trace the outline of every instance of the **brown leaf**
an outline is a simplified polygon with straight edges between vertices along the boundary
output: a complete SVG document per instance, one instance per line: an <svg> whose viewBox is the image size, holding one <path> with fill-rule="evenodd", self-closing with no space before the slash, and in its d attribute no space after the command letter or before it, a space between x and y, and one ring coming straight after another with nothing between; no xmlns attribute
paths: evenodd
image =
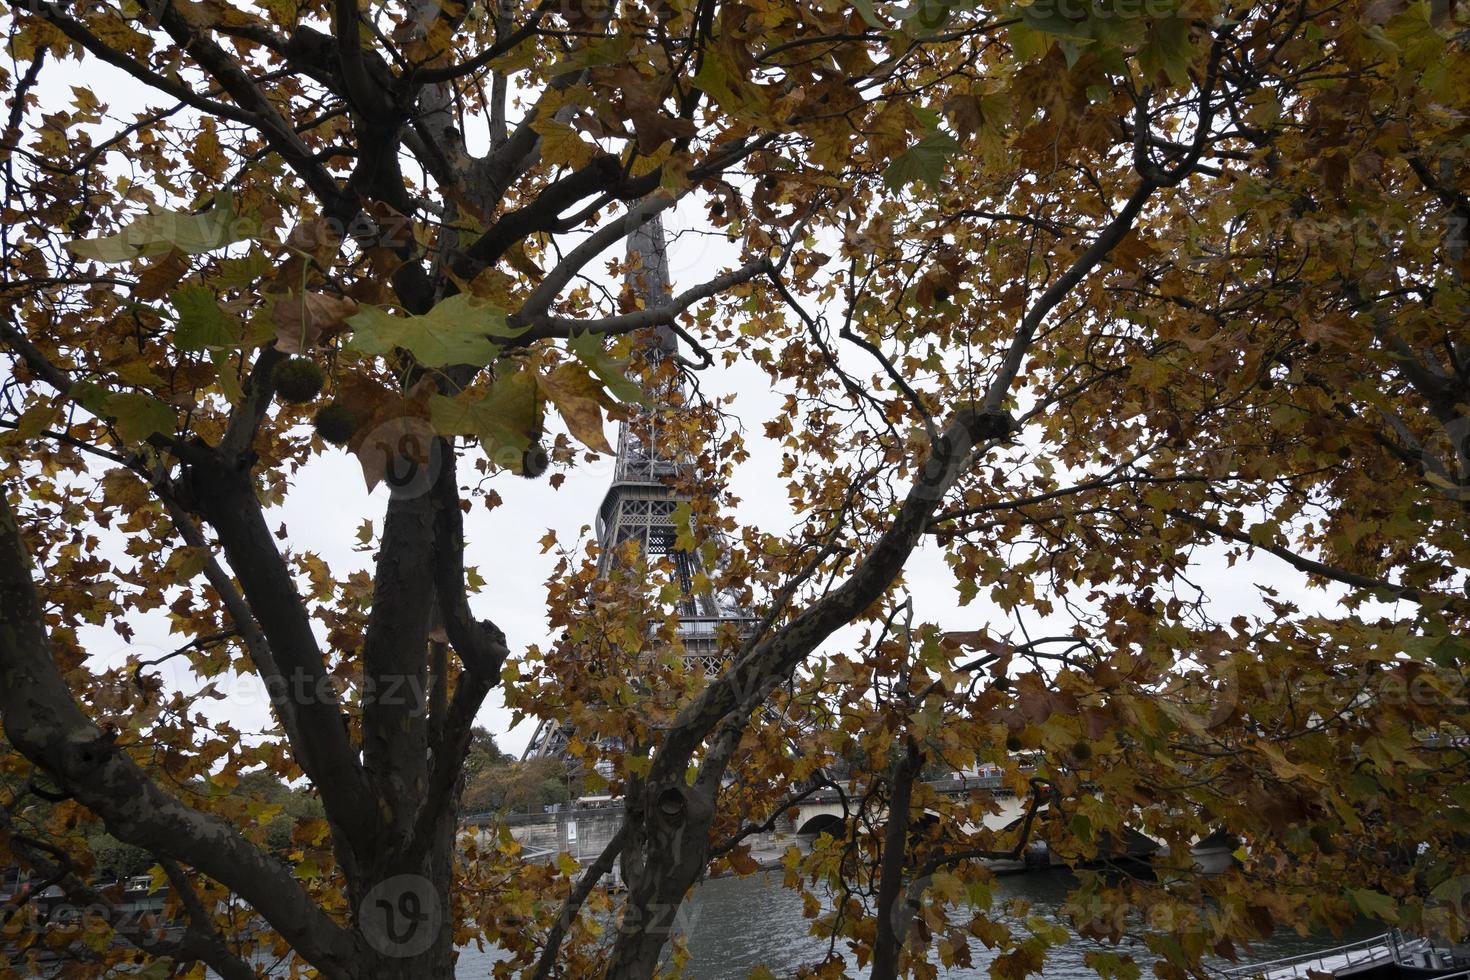
<svg viewBox="0 0 1470 980"><path fill-rule="evenodd" d="M357 429L347 444L346 449L357 457L370 493L387 476L389 465L401 458L421 466L430 464L434 433L429 421L428 398L435 391L433 381L426 377L405 395L391 390L366 377L350 374L335 392L335 400L347 406L359 420Z"/></svg>
<svg viewBox="0 0 1470 980"><path fill-rule="evenodd" d="M979 98L971 94L957 94L946 100L943 105L943 109L960 135L967 138L978 132L983 124L983 116Z"/></svg>
<svg viewBox="0 0 1470 980"><path fill-rule="evenodd" d="M290 292L302 290L303 284L313 280L315 274L330 268L341 247L341 240L338 225L322 217L297 224L282 243L264 243L279 255L281 262L273 276L261 284L264 292Z"/></svg>
<svg viewBox="0 0 1470 980"><path fill-rule="evenodd" d="M1107 709L1089 706L1081 708L1081 713L1088 738L1095 741L1103 738L1114 725L1113 713Z"/></svg>
<svg viewBox="0 0 1470 980"><path fill-rule="evenodd" d="M276 345L279 350L293 354L304 354L321 340L329 338L345 329L345 319L358 311L358 303L353 299L316 292L307 292L304 296L286 295L275 300L272 309L272 322L275 327Z"/></svg>
<svg viewBox="0 0 1470 980"><path fill-rule="evenodd" d="M172 249L167 253L154 259L141 273L134 293L135 298L146 300L159 299L180 285L180 280L189 269L189 257L178 249Z"/></svg>
<svg viewBox="0 0 1470 980"><path fill-rule="evenodd" d="M752 874L760 870L760 864L751 855L749 845L741 845L730 852L726 858L735 874L742 876Z"/></svg>
<svg viewBox="0 0 1470 980"><path fill-rule="evenodd" d="M691 120L672 117L661 110L635 106L630 108L630 115L638 142L639 153L650 155L666 143L676 139L691 138L696 132L696 127Z"/></svg>

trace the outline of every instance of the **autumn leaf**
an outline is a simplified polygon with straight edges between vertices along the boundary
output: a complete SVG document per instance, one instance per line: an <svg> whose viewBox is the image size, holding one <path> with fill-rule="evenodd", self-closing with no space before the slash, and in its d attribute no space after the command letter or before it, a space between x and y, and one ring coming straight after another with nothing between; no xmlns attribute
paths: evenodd
<svg viewBox="0 0 1470 980"><path fill-rule="evenodd" d="M434 430L430 422L430 400L434 393L433 381L424 379L404 394L364 377L347 376L335 392L335 400L350 409L359 424L345 447L358 458L367 488L371 493L388 475L390 466L401 465L426 466L431 462Z"/></svg>
<svg viewBox="0 0 1470 980"><path fill-rule="evenodd" d="M455 364L485 365L494 359L500 349L496 341L508 337L504 311L464 294L457 294L437 304L423 316L395 316L376 306L365 306L346 320L352 331L350 346L367 354L388 356L398 347L410 351L421 364L430 367L443 367Z"/></svg>
<svg viewBox="0 0 1470 980"><path fill-rule="evenodd" d="M598 152L597 148L583 139L571 125L554 119L537 120L533 128L541 135L541 151L548 160L575 169L586 166Z"/></svg>
<svg viewBox="0 0 1470 980"><path fill-rule="evenodd" d="M752 857L750 845L740 845L728 853L726 857L732 870L736 875L743 876L753 874L761 869L760 863Z"/></svg>
<svg viewBox="0 0 1470 980"><path fill-rule="evenodd" d="M325 339L329 339L346 328L348 319L358 311L358 304L352 299L308 290L305 294L279 296L272 304L272 321L275 331L277 349L290 354L306 353Z"/></svg>
<svg viewBox="0 0 1470 980"><path fill-rule="evenodd" d="M566 362L537 379L540 389L557 409L574 437L593 450L608 453L613 452L604 434L602 408L607 398L603 385L580 363Z"/></svg>
<svg viewBox="0 0 1470 980"><path fill-rule="evenodd" d="M111 263L129 261L137 258L165 254L174 249L188 256L210 251L254 236L255 223L235 213L231 196L223 191L216 194L209 208L199 213L160 209L136 218L116 234L96 239L79 239L67 243L67 248L76 256Z"/></svg>
<svg viewBox="0 0 1470 980"><path fill-rule="evenodd" d="M175 330L175 341L181 350L196 351L237 347L240 342L240 325L237 319L224 311L219 305L212 290L200 285L190 285L176 290L170 297L178 315Z"/></svg>

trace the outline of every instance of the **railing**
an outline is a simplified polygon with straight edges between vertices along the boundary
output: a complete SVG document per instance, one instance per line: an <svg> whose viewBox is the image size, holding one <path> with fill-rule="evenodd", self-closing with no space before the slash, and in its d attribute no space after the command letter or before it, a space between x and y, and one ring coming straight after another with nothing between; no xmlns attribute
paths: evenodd
<svg viewBox="0 0 1470 980"><path fill-rule="evenodd" d="M744 624L754 624L759 621L756 617L750 616L694 617L680 616L678 630L682 637L714 636L721 625L734 624L738 627Z"/></svg>
<svg viewBox="0 0 1470 980"><path fill-rule="evenodd" d="M952 775L929 781L930 787L939 792L956 792L972 789L1008 789L1004 774L978 774L969 776L962 776Z"/></svg>
<svg viewBox="0 0 1470 980"><path fill-rule="evenodd" d="M568 816L572 818L608 815L621 811L625 808L622 799L592 806L580 806L573 804L549 804L541 812L533 811L506 812L498 811L477 811L459 815L460 825L494 823L504 823L509 826L519 826L523 824L540 822L549 817Z"/></svg>
<svg viewBox="0 0 1470 980"><path fill-rule="evenodd" d="M1393 963L1404 963L1409 956L1431 949L1431 944L1425 939L1402 940L1396 930L1370 938L1328 949L1222 970L1218 974L1227 978L1275 977L1280 978L1304 976L1306 969L1329 973L1386 960ZM1470 977L1470 970L1452 975L1457 978Z"/></svg>

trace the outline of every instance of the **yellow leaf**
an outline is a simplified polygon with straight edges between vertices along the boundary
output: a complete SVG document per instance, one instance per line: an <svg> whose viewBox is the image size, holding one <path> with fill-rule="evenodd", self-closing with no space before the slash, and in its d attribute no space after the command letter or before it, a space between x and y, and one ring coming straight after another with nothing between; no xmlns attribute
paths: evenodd
<svg viewBox="0 0 1470 980"><path fill-rule="evenodd" d="M613 452L604 434L601 404L606 397L603 386L579 363L567 362L537 380L539 385L564 419L572 436L593 450L608 453Z"/></svg>
<svg viewBox="0 0 1470 980"><path fill-rule="evenodd" d="M584 141L578 132L569 125L552 118L535 122L532 128L542 135L541 150L543 158L547 163L579 169L589 163L599 150L595 147Z"/></svg>

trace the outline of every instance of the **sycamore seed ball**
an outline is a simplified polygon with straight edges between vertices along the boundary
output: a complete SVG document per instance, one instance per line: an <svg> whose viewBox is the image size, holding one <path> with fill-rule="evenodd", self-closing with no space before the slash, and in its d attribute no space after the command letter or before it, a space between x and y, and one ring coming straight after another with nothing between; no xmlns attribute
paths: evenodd
<svg viewBox="0 0 1470 980"><path fill-rule="evenodd" d="M1071 750L1073 757L1079 761L1084 762L1091 758L1092 754L1091 746L1086 741L1079 741L1073 745Z"/></svg>
<svg viewBox="0 0 1470 980"><path fill-rule="evenodd" d="M314 399L321 391L323 384L323 375L320 367L311 358L301 357L292 357L275 365L271 374L272 384L281 400L290 403L306 403Z"/></svg>
<svg viewBox="0 0 1470 980"><path fill-rule="evenodd" d="M1006 737L1005 743L1007 750L1013 752L1021 751L1023 744L1018 734L1011 734Z"/></svg>
<svg viewBox="0 0 1470 980"><path fill-rule="evenodd" d="M536 479L543 475L549 467L549 456L543 444L536 442L524 451L522 456L521 475L528 479Z"/></svg>
<svg viewBox="0 0 1470 980"><path fill-rule="evenodd" d="M348 442L358 427L358 420L354 412L345 405L334 401L319 409L315 414L314 421L317 432L325 442L340 446Z"/></svg>

